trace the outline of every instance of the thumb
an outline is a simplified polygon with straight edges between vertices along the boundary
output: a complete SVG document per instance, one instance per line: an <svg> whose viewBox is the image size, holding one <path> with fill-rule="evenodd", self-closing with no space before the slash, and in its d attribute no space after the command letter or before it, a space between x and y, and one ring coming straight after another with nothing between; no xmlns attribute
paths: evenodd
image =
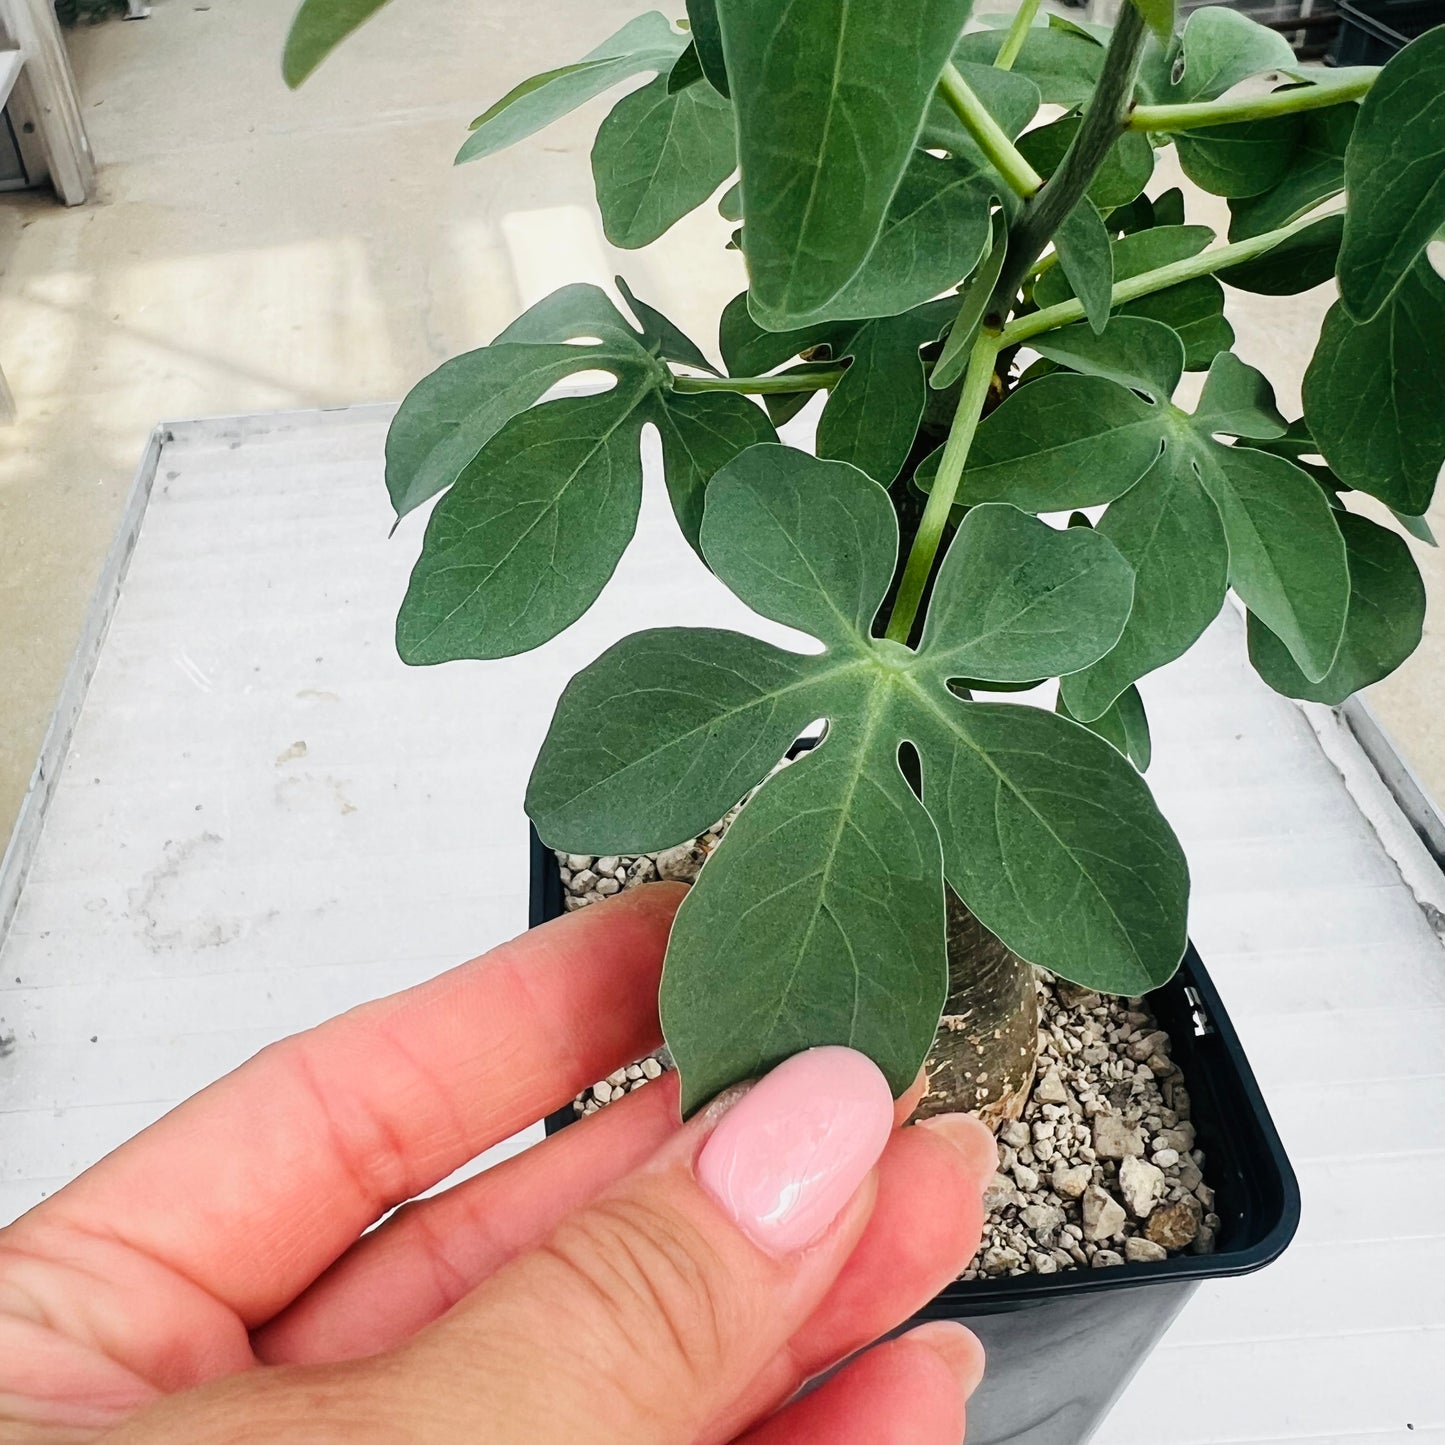
<svg viewBox="0 0 1445 1445"><path fill-rule="evenodd" d="M742 1399L756 1400L761 1376L775 1375L774 1393L786 1393L794 1382L786 1366L786 1343L823 1299L858 1240L874 1202L873 1170L893 1129L893 1100L880 1070L862 1055L844 1048L819 1048L793 1057L743 1093L719 1102L675 1136L648 1165L563 1223L542 1247L512 1262L403 1350L424 1379L445 1378L447 1422L467 1439L480 1427L496 1445L574 1445L578 1439L646 1445L679 1445L709 1436Z"/></svg>

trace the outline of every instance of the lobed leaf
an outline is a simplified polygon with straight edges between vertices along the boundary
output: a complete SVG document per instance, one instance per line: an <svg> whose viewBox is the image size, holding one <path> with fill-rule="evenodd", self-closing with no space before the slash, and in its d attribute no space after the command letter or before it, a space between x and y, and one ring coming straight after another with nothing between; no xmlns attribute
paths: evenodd
<svg viewBox="0 0 1445 1445"><path fill-rule="evenodd" d="M1389 675L1413 653L1422 637L1426 603L1425 586L1405 540L1364 517L1345 512L1335 516L1344 539L1350 582L1349 606L1339 650L1328 672L1318 680L1307 679L1283 643L1252 613L1247 624L1250 661L1273 689L1288 696L1336 706L1355 692Z"/></svg>
<svg viewBox="0 0 1445 1445"><path fill-rule="evenodd" d="M1184 346L1177 333L1159 321L1129 315L1113 316L1101 333L1084 324L1069 325L1031 339L1028 345L1048 360L1086 374L1104 377L1166 403L1170 400L1183 372Z"/></svg>
<svg viewBox="0 0 1445 1445"><path fill-rule="evenodd" d="M1062 690L1057 701L1056 712L1077 722L1108 742L1132 762L1140 774L1147 772L1152 756L1152 743L1148 721L1137 687L1129 686L1099 717L1087 722L1075 718L1066 705Z"/></svg>
<svg viewBox="0 0 1445 1445"><path fill-rule="evenodd" d="M931 1045L948 988L941 865L937 832L898 768L896 742L888 746L886 694L874 694L849 718L833 725L822 743L766 783L742 811L676 914L664 966L659 1002L664 1034L681 1074L683 1113L689 1115L726 1086L762 1074L801 1049L832 1043L857 1048L878 1062L896 1096L911 1085Z"/></svg>
<svg viewBox="0 0 1445 1445"><path fill-rule="evenodd" d="M1058 373L1042 377L1012 394L980 423L960 487L959 500L966 505L1002 500L1031 513L1097 505L1124 494L1153 464L1161 447L1161 425L1157 409L1124 388L1100 377ZM929 483L933 469L919 468L920 486Z"/></svg>
<svg viewBox="0 0 1445 1445"><path fill-rule="evenodd" d="M858 662L795 654L743 634L713 629L651 629L621 639L572 679L563 693L529 781L525 807L546 844L560 848L600 848L615 854L654 850L688 840L709 828L771 770L809 723L840 705L841 688Z"/></svg>
<svg viewBox="0 0 1445 1445"><path fill-rule="evenodd" d="M809 632L832 647L855 648L866 637L891 580L897 560L897 522L886 491L846 463L821 461L791 447L756 446L737 456L718 473L709 491L703 533L703 551L715 574L754 610L786 625Z"/></svg>
<svg viewBox="0 0 1445 1445"><path fill-rule="evenodd" d="M633 533L641 497L640 433L654 377L641 367L625 367L612 390L589 396L557 398L513 417L461 473L429 517L423 547L397 618L397 652L411 664L511 656L541 645L580 617L599 595Z"/></svg>
<svg viewBox="0 0 1445 1445"><path fill-rule="evenodd" d="M1059 530L1010 506L989 504L969 509L955 534L937 576L918 654L921 665L941 676L991 682L1027 682L1077 671L1100 658L1115 645L1130 613L1134 588L1133 569L1106 538L1088 529Z"/></svg>
<svg viewBox="0 0 1445 1445"><path fill-rule="evenodd" d="M1211 363L1199 401L1193 414L1195 425L1208 434L1221 433L1245 438L1270 439L1285 435L1288 426L1277 410L1272 386L1263 374L1239 360L1232 352L1221 352Z"/></svg>
<svg viewBox="0 0 1445 1445"><path fill-rule="evenodd" d="M1143 479L1108 507L1098 524L1098 533L1111 541L1135 573L1134 603L1117 645L1094 664L1062 679L1059 691L1070 715L1090 726L1108 711L1134 682L1185 653L1220 612L1228 585L1229 552L1218 508L1202 485L1198 459L1188 447L1168 446Z"/></svg>
<svg viewBox="0 0 1445 1445"><path fill-rule="evenodd" d="M1315 681L1328 674L1341 642L1349 599L1350 585L1344 545L1328 500L1310 477L1286 460L1242 445L1201 450L1201 478L1220 512L1229 548L1230 583L1246 605L1280 638L1305 675Z"/></svg>
<svg viewBox="0 0 1445 1445"><path fill-rule="evenodd" d="M1184 949L1188 870L1182 851L1137 772L1115 748L1083 727L1054 714L1019 705L970 703L935 693L912 708L903 723L922 760L923 800L940 833L946 878L981 922L1021 956L1091 989L1127 995L1145 992L1170 977Z"/></svg>

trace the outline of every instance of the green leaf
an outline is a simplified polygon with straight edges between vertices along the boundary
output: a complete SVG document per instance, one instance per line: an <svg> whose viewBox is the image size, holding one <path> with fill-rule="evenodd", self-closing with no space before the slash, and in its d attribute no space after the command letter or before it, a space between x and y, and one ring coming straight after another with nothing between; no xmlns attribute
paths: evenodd
<svg viewBox="0 0 1445 1445"><path fill-rule="evenodd" d="M284 82L292 89L297 88L338 44L379 10L387 0L302 0L286 38L282 67Z"/></svg>
<svg viewBox="0 0 1445 1445"><path fill-rule="evenodd" d="M959 311L950 328L941 354L930 375L930 387L939 390L946 389L963 375L978 330L998 281L1006 255L1007 225L1002 214L994 217L989 251L961 292Z"/></svg>
<svg viewBox="0 0 1445 1445"><path fill-rule="evenodd" d="M1257 294L1274 295L1293 295L1325 283L1333 277L1341 244L1344 216L1336 214L1323 217L1291 236L1254 260L1223 269L1216 274L1224 284Z"/></svg>
<svg viewBox="0 0 1445 1445"><path fill-rule="evenodd" d="M942 867L936 823L943 827L954 887L1007 943L1068 976L1133 991L1169 975L1182 950L1187 879L1178 846L1126 761L1086 730L1026 707L1001 708L959 700L947 681L961 657L996 658L1017 672L1026 657L1052 662L1077 645L1058 636L1066 611L1126 611L1127 568L1090 532L1058 533L997 507L974 514L941 576L919 654L868 632L892 573L899 535L890 499L859 471L767 445L738 456L711 484L703 528L703 549L717 574L755 611L829 640L822 654L797 655L740 636L701 629L651 632L620 643L568 684L529 786L527 807L548 844L580 850L643 851L694 835L769 772L798 731L820 716L828 723L823 743L766 782L742 810L677 916L665 965L662 1007L666 1036L682 1071L686 1107L804 1047L839 1042L867 1050L901 1092L931 1044L943 1000ZM899 747L913 741L923 758L924 807L900 773Z"/></svg>
<svg viewBox="0 0 1445 1445"><path fill-rule="evenodd" d="M665 78L668 91L672 93L680 91L704 79L702 67L695 43L690 42L677 59Z"/></svg>
<svg viewBox="0 0 1445 1445"><path fill-rule="evenodd" d="M1087 192L1089 199L1101 210L1111 210L1133 201L1143 190L1154 171L1154 154L1147 136L1140 132L1125 132L1108 151ZM1081 123L1078 115L1068 115L1056 121L1029 131L1019 138L1018 149L1042 176L1051 177L1062 161Z"/></svg>
<svg viewBox="0 0 1445 1445"><path fill-rule="evenodd" d="M1143 17L1147 25L1162 45L1168 46L1172 40L1175 23L1175 0L1130 0Z"/></svg>
<svg viewBox="0 0 1445 1445"><path fill-rule="evenodd" d="M1067 326L1031 339L1028 345L1046 359L1086 374L1102 376L1167 403L1182 377L1184 345L1172 328L1151 319L1125 315L1112 317L1103 332L1096 333L1084 323Z"/></svg>
<svg viewBox="0 0 1445 1445"><path fill-rule="evenodd" d="M1266 439L1276 438L1286 434L1287 424L1277 410L1272 386L1264 375L1241 361L1232 352L1220 352L1211 364L1199 402L1193 415L1196 426L1207 433L1222 433L1239 437Z"/></svg>
<svg viewBox="0 0 1445 1445"><path fill-rule="evenodd" d="M1088 323L1096 333L1103 331L1109 319L1112 289L1114 283L1113 260L1109 237L1097 210L1086 196L1057 228L1053 240L1059 259L1059 265L1084 307Z"/></svg>
<svg viewBox="0 0 1445 1445"><path fill-rule="evenodd" d="M460 473L505 422L537 401L551 386L590 365L607 364L608 354L564 344L520 344L483 347L454 358L423 379L405 397L389 429L386 444L386 486L399 519L454 483Z"/></svg>
<svg viewBox="0 0 1445 1445"><path fill-rule="evenodd" d="M1100 377L1055 372L1016 391L982 421L977 432L959 492L959 501L967 505L1002 500L1031 513L1099 505L1125 493L1153 464L1161 448L1161 422L1156 408L1126 389ZM932 478L920 476L920 485Z"/></svg>
<svg viewBox="0 0 1445 1445"><path fill-rule="evenodd" d="M1134 605L1117 645L1093 666L1062 679L1061 694L1071 716L1090 724L1108 711L1131 684L1186 652L1218 614L1227 590L1229 555L1219 511L1200 482L1198 460L1188 448L1170 445L1141 481L1108 507L1098 525L1098 532L1111 541L1135 572Z"/></svg>
<svg viewBox="0 0 1445 1445"><path fill-rule="evenodd" d="M1445 27L1436 27L1417 38L1392 57L1363 101L1345 159L1347 210L1338 274L1342 304L1356 322L1368 322L1378 314L1415 265L1445 219Z"/></svg>
<svg viewBox="0 0 1445 1445"><path fill-rule="evenodd" d="M970 508L950 544L936 579L919 652L920 662L946 677L1003 682L1025 682L1075 671L1102 657L1117 641L1130 612L1134 587L1133 570L1106 538L1087 529L1058 530L1010 506L987 505Z"/></svg>
<svg viewBox="0 0 1445 1445"><path fill-rule="evenodd" d="M1183 30L1178 55L1172 60L1170 82L1156 97L1162 103L1184 103L1217 98L1243 80L1270 70L1292 70L1295 63L1292 47L1283 36L1240 13L1221 5L1203 7L1192 12Z"/></svg>
<svg viewBox="0 0 1445 1445"><path fill-rule="evenodd" d="M1085 104L1092 95L1102 67L1105 49L1094 41L1074 31L1049 26L1030 28L1012 70L1036 83L1044 103L1073 107ZM992 67L1005 40L1005 31L987 30L963 35L953 56L956 62Z"/></svg>
<svg viewBox="0 0 1445 1445"><path fill-rule="evenodd" d="M724 97L730 94L726 70L721 31L717 11L716 0L685 0L690 30L703 72L710 84Z"/></svg>
<svg viewBox="0 0 1445 1445"><path fill-rule="evenodd" d="M1118 308L1117 315L1141 317L1167 325L1177 333L1185 346L1185 370L1206 369L1215 356L1233 345L1234 333L1223 313L1224 293L1221 284L1212 275L1193 279L1129 302Z"/></svg>
<svg viewBox="0 0 1445 1445"><path fill-rule="evenodd" d="M1427 519L1423 516L1412 515L1391 509L1396 520L1407 533L1430 547L1437 547L1438 543Z"/></svg>
<svg viewBox="0 0 1445 1445"><path fill-rule="evenodd" d="M845 463L822 461L785 445L764 445L744 451L717 473L709 489L702 538L704 555L717 576L753 608L776 621L807 632L834 647L846 647L869 635L873 619L889 586L896 562L897 526L888 492Z"/></svg>
<svg viewBox="0 0 1445 1445"><path fill-rule="evenodd" d="M609 298L599 287L586 283L571 283L551 293L526 310L498 335L493 344L525 342L551 342L590 339L604 346L620 348L623 355L632 355L641 349L642 337L623 317Z"/></svg>
<svg viewBox="0 0 1445 1445"><path fill-rule="evenodd" d="M874 245L860 270L818 314L821 319L854 319L894 315L927 301L975 270L990 237L990 205L1001 186L988 168L971 161L935 157L922 150L914 151Z"/></svg>
<svg viewBox="0 0 1445 1445"><path fill-rule="evenodd" d="M886 750L885 693L859 714L832 727L822 743L771 779L744 808L677 913L669 942L659 1002L664 1034L681 1074L684 1115L739 1079L761 1075L801 1049L833 1043L859 1049L878 1062L896 1095L910 1086L931 1044L948 988L938 834L898 768L895 743Z"/></svg>
<svg viewBox="0 0 1445 1445"><path fill-rule="evenodd" d="M969 703L932 694L912 709L904 724L922 759L923 801L940 832L948 881L979 920L1020 955L1087 987L1114 994L1141 994L1170 977L1184 948L1188 871L1181 848L1134 768L1111 745L1075 723L1050 713L1014 704Z"/></svg>
<svg viewBox="0 0 1445 1445"><path fill-rule="evenodd" d="M542 644L581 616L599 595L633 533L641 496L640 432L653 380L643 368L627 368L615 388L594 396L558 398L513 417L463 471L429 518L423 548L397 619L397 649L404 661L414 664L511 656Z"/></svg>
<svg viewBox="0 0 1445 1445"><path fill-rule="evenodd" d="M1346 486L1367 492L1410 516L1423 514L1431 503L1445 450L1445 285L1424 255L1374 320L1358 326L1340 302L1330 309L1304 381L1304 413L1321 452Z"/></svg>
<svg viewBox="0 0 1445 1445"><path fill-rule="evenodd" d="M638 299L621 275L614 277L614 281L627 304L641 326L644 342L654 355L686 364L716 375L717 370L691 339L659 311Z"/></svg>
<svg viewBox="0 0 1445 1445"><path fill-rule="evenodd" d="M1343 541L1326 496L1310 477L1286 460L1245 446L1216 446L1201 452L1203 482L1221 513L1229 548L1230 582L1245 604L1280 638L1307 677L1317 681L1330 671L1344 629L1350 586Z"/></svg>
<svg viewBox="0 0 1445 1445"><path fill-rule="evenodd" d="M619 854L652 850L689 840L709 828L772 768L813 719L839 705L840 689L858 662L795 654L743 634L713 629L652 629L625 637L575 676L564 690L528 785L525 807L546 844L561 848L597 846Z"/></svg>
<svg viewBox="0 0 1445 1445"><path fill-rule="evenodd" d="M1037 113L1041 100L1038 86L1026 76L987 65L977 64L955 57L956 67L982 104L1011 140L1016 139ZM947 102L936 91L925 116L918 143L926 149L941 149L981 166L987 163L982 151Z"/></svg>
<svg viewBox="0 0 1445 1445"><path fill-rule="evenodd" d="M1227 198L1257 197L1277 184L1292 166L1292 154L1302 131L1302 116L1289 115L1211 127L1175 136L1175 146L1183 172L1202 189Z"/></svg>
<svg viewBox="0 0 1445 1445"><path fill-rule="evenodd" d="M1231 241L1250 238L1281 227L1305 214L1324 199L1341 191L1344 185L1344 157L1359 108L1353 103L1308 112L1299 117L1300 130L1296 145L1288 160L1288 167L1278 185L1264 194L1232 202L1229 235Z"/></svg>
<svg viewBox="0 0 1445 1445"><path fill-rule="evenodd" d="M1357 691L1389 675L1411 655L1421 640L1426 606L1425 587L1405 540L1363 517L1345 512L1334 516L1344 538L1350 581L1349 607L1339 651L1326 676L1314 682L1305 677L1279 639L1252 614L1249 618L1248 639L1250 659L1267 684L1284 695L1336 706Z"/></svg>
<svg viewBox="0 0 1445 1445"><path fill-rule="evenodd" d="M748 196L747 249L753 314L769 329L787 329L826 306L853 278L873 248L914 148L926 108L968 13L969 0L898 0L886 7L851 5L848 0L805 0L781 9L771 0L716 0L736 118L743 185Z"/></svg>
<svg viewBox="0 0 1445 1445"><path fill-rule="evenodd" d="M767 413L745 396L726 392L692 394L671 392L653 417L661 437L666 482L675 516L687 541L697 550L708 483L723 466L751 446L776 441L776 433Z"/></svg>
<svg viewBox="0 0 1445 1445"><path fill-rule="evenodd" d="M718 204L718 210L723 219L732 222L740 222L743 217L743 205L740 181L732 185L720 198Z"/></svg>
<svg viewBox="0 0 1445 1445"><path fill-rule="evenodd" d="M948 298L900 315L863 323L847 340L834 346L834 357L852 357L843 378L832 388L817 430L818 456L848 462L886 486L894 480L905 463L917 433L927 398L927 381L919 353L922 346L937 339L954 307Z"/></svg>
<svg viewBox="0 0 1445 1445"><path fill-rule="evenodd" d="M665 76L690 42L687 34L674 30L667 18L656 10L635 18L590 52L581 61L536 75L513 88L472 123L471 134L456 156L457 163L484 158L530 136L602 92L635 75L651 71Z"/></svg>
<svg viewBox="0 0 1445 1445"><path fill-rule="evenodd" d="M1107 741L1132 762L1140 774L1147 772L1152 756L1152 746L1149 726L1138 689L1132 686L1124 691L1105 712L1091 721L1082 722L1069 712L1061 690L1055 709L1062 716L1077 722Z"/></svg>
<svg viewBox="0 0 1445 1445"><path fill-rule="evenodd" d="M670 93L666 76L660 76L620 100L601 124L592 151L592 169L605 236L613 245L635 249L657 239L682 217L703 203L733 173L737 163L731 104L709 86L698 84Z"/></svg>
<svg viewBox="0 0 1445 1445"><path fill-rule="evenodd" d="M1165 324L1178 333L1185 346L1185 367L1190 370L1206 368L1214 355L1232 345L1233 333L1223 315L1223 290L1212 276L1190 280L1122 305L1116 314L1144 317ZM1168 225L1125 235L1111 244L1114 284L1200 253L1213 238L1213 232L1204 226ZM1042 308L1069 298L1073 293L1067 277L1057 267L1045 272L1035 287L1034 300Z"/></svg>

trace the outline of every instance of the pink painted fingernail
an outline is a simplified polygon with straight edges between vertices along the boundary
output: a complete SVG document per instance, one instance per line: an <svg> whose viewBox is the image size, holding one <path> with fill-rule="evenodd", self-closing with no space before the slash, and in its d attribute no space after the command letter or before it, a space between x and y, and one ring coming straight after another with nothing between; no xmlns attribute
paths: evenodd
<svg viewBox="0 0 1445 1445"><path fill-rule="evenodd" d="M842 1047L821 1047L793 1056L760 1080L724 1116L698 1156L697 1174L702 1185L755 1243L774 1253L795 1251L816 1239L842 1211L883 1151L893 1125L893 1105L889 1086L877 1066L861 1053Z"/></svg>

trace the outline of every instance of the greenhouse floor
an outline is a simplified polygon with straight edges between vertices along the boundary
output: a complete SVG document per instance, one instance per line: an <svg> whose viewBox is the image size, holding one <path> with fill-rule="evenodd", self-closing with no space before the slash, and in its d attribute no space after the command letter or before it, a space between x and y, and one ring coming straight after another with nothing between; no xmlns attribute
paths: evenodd
<svg viewBox="0 0 1445 1445"><path fill-rule="evenodd" d="M650 477L639 537L590 617L537 653L499 663L407 670L391 649L392 619L421 530L413 517L392 540L380 470L388 407L363 407L178 424L153 441L0 884L0 928L11 904L14 922L0 943L0 1223L23 1211L182 1098L271 1041L364 999L417 982L526 925L527 849L521 795L532 755L563 680L608 640L656 620L751 627L785 638L725 594L676 537L657 477ZM1304 1204L1300 1235L1278 1263L1255 1276L1203 1286L1096 1437L1107 1445L1445 1442L1445 1224L1445 957L1441 879L1350 737L1328 711L1304 711L1266 690L1245 665L1241 621L1228 609L1191 656L1150 679L1144 689L1155 732L1154 788L1189 851L1195 882L1191 932L1229 1007L1299 1176Z"/></svg>

